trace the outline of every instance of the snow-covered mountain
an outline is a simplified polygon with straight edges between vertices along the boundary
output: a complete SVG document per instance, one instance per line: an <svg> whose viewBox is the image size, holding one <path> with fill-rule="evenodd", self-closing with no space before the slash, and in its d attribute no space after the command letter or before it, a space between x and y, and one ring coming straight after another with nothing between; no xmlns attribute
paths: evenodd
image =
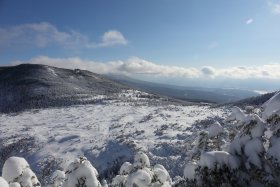
<svg viewBox="0 0 280 187"><path fill-rule="evenodd" d="M0 174L0 186L27 187L23 182L30 183L32 187L39 186L64 187L85 185L96 187L104 187L108 185L112 187L158 187L217 186L254 186L268 183L275 186L280 183L278 179L279 163L279 110L279 92L262 106L247 107L243 110L237 107L231 108L227 106L215 106L208 104L175 102L169 98L147 93L127 87L90 72L78 70L68 70L39 65L21 65L14 67L0 68L1 81L1 106L4 113L0 113L0 168L4 168ZM9 113L13 107L19 107L20 113ZM37 103L46 103L43 106Z"/></svg>
<svg viewBox="0 0 280 187"><path fill-rule="evenodd" d="M108 79L101 75L93 73L88 71L75 69L76 70L57 68L45 65L27 64L22 64L17 66L5 67L0 67L0 112L13 112L20 111L25 109L40 108L63 106L69 106L75 104L85 104L96 103L104 100L117 99L115 98L121 99L118 94L130 88L128 87ZM158 97L154 95L149 97ZM147 95L143 97L147 97Z"/></svg>

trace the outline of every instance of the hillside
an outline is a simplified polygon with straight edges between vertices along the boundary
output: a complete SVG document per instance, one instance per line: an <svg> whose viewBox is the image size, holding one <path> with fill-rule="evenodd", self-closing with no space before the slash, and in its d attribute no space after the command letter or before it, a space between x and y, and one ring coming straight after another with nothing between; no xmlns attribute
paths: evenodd
<svg viewBox="0 0 280 187"><path fill-rule="evenodd" d="M74 70L57 68L43 65L25 64L16 66L6 67L0 67L0 112L19 111L24 109L41 108L52 106L67 106L75 104L85 104L98 102L100 95L105 95L109 98L113 98L115 94L128 89L128 87L110 80L100 75L91 72L78 69Z"/></svg>
<svg viewBox="0 0 280 187"><path fill-rule="evenodd" d="M275 92L270 92L272 93L268 93L253 97L251 97L244 99L234 102L230 103L230 104L241 107L242 108L247 107L245 106L250 106L259 107L272 97L277 93Z"/></svg>

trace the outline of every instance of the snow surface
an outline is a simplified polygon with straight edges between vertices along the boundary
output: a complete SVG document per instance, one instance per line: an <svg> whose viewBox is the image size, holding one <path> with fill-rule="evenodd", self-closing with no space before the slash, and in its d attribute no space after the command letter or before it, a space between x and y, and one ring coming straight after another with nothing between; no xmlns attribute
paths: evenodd
<svg viewBox="0 0 280 187"><path fill-rule="evenodd" d="M53 108L27 111L16 114L0 114L0 136L3 141L3 149L9 153L7 156L17 155L26 158L37 175L48 167L53 166L52 170L60 169L63 170L76 158L80 156L86 156L91 163L99 172L101 176L105 176L109 170L119 170L122 164L127 161L132 161L134 153L139 150L147 153L152 164L158 163L163 165L168 171L173 176L182 174L184 166L182 154L186 156L186 151L191 148L196 137L196 133L200 129L195 127L199 121L215 119L218 116L224 118L227 114L223 108L212 108L206 105L201 105L183 106L170 104L158 105L150 105L148 101L143 98L139 98L130 93L122 93L122 97L128 97L136 102L114 101L107 101L102 104L76 106L61 108ZM18 146L16 149L10 150L11 146Z"/></svg>
<svg viewBox="0 0 280 187"><path fill-rule="evenodd" d="M0 178L0 186L3 187L9 187L9 185L5 179L1 177Z"/></svg>

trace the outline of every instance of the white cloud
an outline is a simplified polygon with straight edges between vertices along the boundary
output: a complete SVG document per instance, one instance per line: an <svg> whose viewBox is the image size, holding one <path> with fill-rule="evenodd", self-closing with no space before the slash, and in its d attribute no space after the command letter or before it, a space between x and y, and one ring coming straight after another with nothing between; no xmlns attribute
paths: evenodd
<svg viewBox="0 0 280 187"><path fill-rule="evenodd" d="M174 76L172 77L178 76L188 78L194 78L199 76L200 71L194 68L185 68L173 66L168 66L160 65L135 57L129 58L128 60L122 61L123 60L106 62L106 63L88 60L83 60L77 57L71 58L50 58L46 56L39 56L26 61L16 61L11 64L31 63L32 64L41 64L59 67L72 69L76 68L88 70L98 73L103 74L107 74L111 73L116 74L122 74L126 75L137 74L149 75L160 76Z"/></svg>
<svg viewBox="0 0 280 187"><path fill-rule="evenodd" d="M214 77L216 73L216 71L213 67L207 66L203 66L205 67L202 67L201 71L203 75L211 77Z"/></svg>
<svg viewBox="0 0 280 187"><path fill-rule="evenodd" d="M123 35L119 31L115 30L111 30L104 33L102 39L101 43L95 42L91 42L86 35L85 35L73 30L63 31L58 30L55 26L49 23L45 22L40 23L24 24L13 26L4 27L0 28L0 47L29 47L29 46L34 47L43 48L55 45L65 48L69 48L76 49L85 48L108 47L115 45L126 45L127 41Z"/></svg>
<svg viewBox="0 0 280 187"><path fill-rule="evenodd" d="M254 20L251 18L247 20L246 23L248 25L252 23L253 23Z"/></svg>
<svg viewBox="0 0 280 187"><path fill-rule="evenodd" d="M106 32L105 32L102 37L102 42L100 44L101 46L105 46L122 45L126 45L128 43L124 36L119 31L115 30L110 30Z"/></svg>
<svg viewBox="0 0 280 187"><path fill-rule="evenodd" d="M280 63L276 63L259 66L244 66L240 67L218 68L207 66L202 67L201 69L189 67L169 66L156 64L152 62L148 61L135 57L130 58L126 60L122 60L106 62L100 62L89 60L84 60L77 57L69 58L52 58L45 56L39 56L26 61L16 61L11 64L29 63L34 64L42 64L64 68L74 69L75 68L83 69L91 71L102 74L107 74L111 73L116 74L132 75L136 74L160 76L169 77L177 77L192 78L196 79L208 77L213 78L211 79L220 78L242 79L257 78L280 79Z"/></svg>
<svg viewBox="0 0 280 187"><path fill-rule="evenodd" d="M268 4L270 8L272 13L278 15L280 15L280 1L278 0L269 0L268 3Z"/></svg>
<svg viewBox="0 0 280 187"><path fill-rule="evenodd" d="M275 63L273 64L268 64L260 66L253 66L233 67L216 69L212 68L211 71L207 72L206 70L206 75L210 74L212 75L211 77L217 78L222 77L234 79L240 79L259 78L278 79L280 79L280 63ZM205 74L205 70L203 73Z"/></svg>

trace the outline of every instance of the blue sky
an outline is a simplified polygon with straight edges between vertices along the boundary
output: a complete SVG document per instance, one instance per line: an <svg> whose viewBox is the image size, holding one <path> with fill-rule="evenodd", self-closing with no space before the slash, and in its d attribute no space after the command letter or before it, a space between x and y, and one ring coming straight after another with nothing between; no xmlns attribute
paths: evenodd
<svg viewBox="0 0 280 187"><path fill-rule="evenodd" d="M217 80L234 80L239 81L253 79L274 80L270 82L280 79L280 0L144 0L85 0L81 1L67 0L50 0L46 1L38 0L0 0L0 52L1 64L30 63L42 63L59 66L74 67L79 65L83 68L104 73L123 73L127 75L139 75L136 77L149 78L152 74L158 81L167 79L182 84L194 80L203 82L209 79L213 82ZM276 67L279 73L275 73Z"/></svg>

